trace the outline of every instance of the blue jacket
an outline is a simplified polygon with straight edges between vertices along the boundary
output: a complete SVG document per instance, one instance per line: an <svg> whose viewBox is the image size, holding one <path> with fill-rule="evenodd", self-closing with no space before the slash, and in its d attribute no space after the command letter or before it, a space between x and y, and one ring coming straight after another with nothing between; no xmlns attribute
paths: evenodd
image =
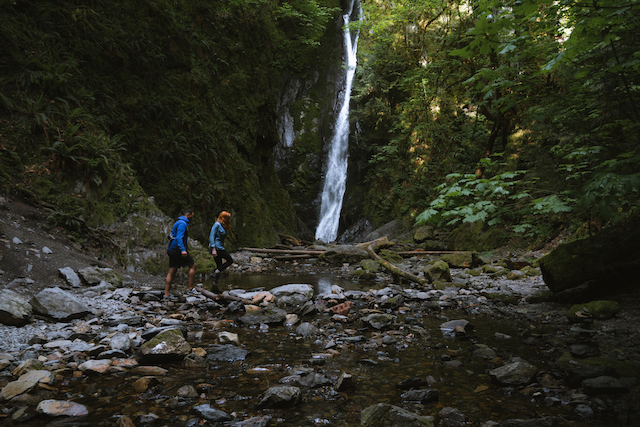
<svg viewBox="0 0 640 427"><path fill-rule="evenodd" d="M174 239L170 241L167 250L171 250L188 251L188 231L189 219L184 216L180 216L174 224L172 228L172 236L174 236Z"/></svg>
<svg viewBox="0 0 640 427"><path fill-rule="evenodd" d="M214 247L218 250L225 250L224 246L223 246L226 235L226 231L220 222L216 221L212 227L210 234L209 243L209 247Z"/></svg>

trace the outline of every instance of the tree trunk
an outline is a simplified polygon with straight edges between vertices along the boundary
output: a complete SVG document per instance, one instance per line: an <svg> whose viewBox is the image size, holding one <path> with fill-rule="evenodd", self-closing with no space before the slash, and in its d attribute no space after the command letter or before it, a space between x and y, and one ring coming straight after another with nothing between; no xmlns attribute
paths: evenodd
<svg viewBox="0 0 640 427"><path fill-rule="evenodd" d="M412 274L404 271L392 264L386 261L376 254L373 248L373 244L366 247L368 253L373 259L377 261L386 269L392 273L400 276L405 278L409 280L423 285L428 283L428 281Z"/></svg>

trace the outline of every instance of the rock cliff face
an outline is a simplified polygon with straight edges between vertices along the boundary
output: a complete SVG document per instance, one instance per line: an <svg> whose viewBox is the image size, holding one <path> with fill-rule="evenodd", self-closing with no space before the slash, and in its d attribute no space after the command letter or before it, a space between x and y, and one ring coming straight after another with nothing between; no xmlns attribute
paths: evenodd
<svg viewBox="0 0 640 427"><path fill-rule="evenodd" d="M306 76L287 73L283 74L280 80L277 110L279 141L274 150L274 164L281 182L289 194L298 216L309 230L303 238L313 238L313 231L317 225L320 207L320 194L322 190L323 175L326 170L325 159L333 133L340 88L344 86L344 77L341 72L343 51L342 40L342 18L337 16L333 31L329 31L324 41L323 57L318 58L315 71Z"/></svg>

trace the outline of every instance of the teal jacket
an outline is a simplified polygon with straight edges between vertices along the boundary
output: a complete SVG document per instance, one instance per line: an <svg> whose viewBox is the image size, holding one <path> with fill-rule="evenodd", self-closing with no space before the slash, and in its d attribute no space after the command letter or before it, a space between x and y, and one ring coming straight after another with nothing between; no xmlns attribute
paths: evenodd
<svg viewBox="0 0 640 427"><path fill-rule="evenodd" d="M210 234L209 241L209 247L214 247L218 250L225 250L224 246L224 241L226 237L227 232L226 231L220 222L216 221L212 227Z"/></svg>

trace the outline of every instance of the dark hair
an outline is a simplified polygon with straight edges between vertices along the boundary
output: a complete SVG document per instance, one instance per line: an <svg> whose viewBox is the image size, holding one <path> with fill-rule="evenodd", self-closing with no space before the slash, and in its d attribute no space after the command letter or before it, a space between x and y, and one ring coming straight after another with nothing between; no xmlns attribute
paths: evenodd
<svg viewBox="0 0 640 427"><path fill-rule="evenodd" d="M183 216L187 216L189 214L193 214L194 212L190 209L185 209L182 213Z"/></svg>

